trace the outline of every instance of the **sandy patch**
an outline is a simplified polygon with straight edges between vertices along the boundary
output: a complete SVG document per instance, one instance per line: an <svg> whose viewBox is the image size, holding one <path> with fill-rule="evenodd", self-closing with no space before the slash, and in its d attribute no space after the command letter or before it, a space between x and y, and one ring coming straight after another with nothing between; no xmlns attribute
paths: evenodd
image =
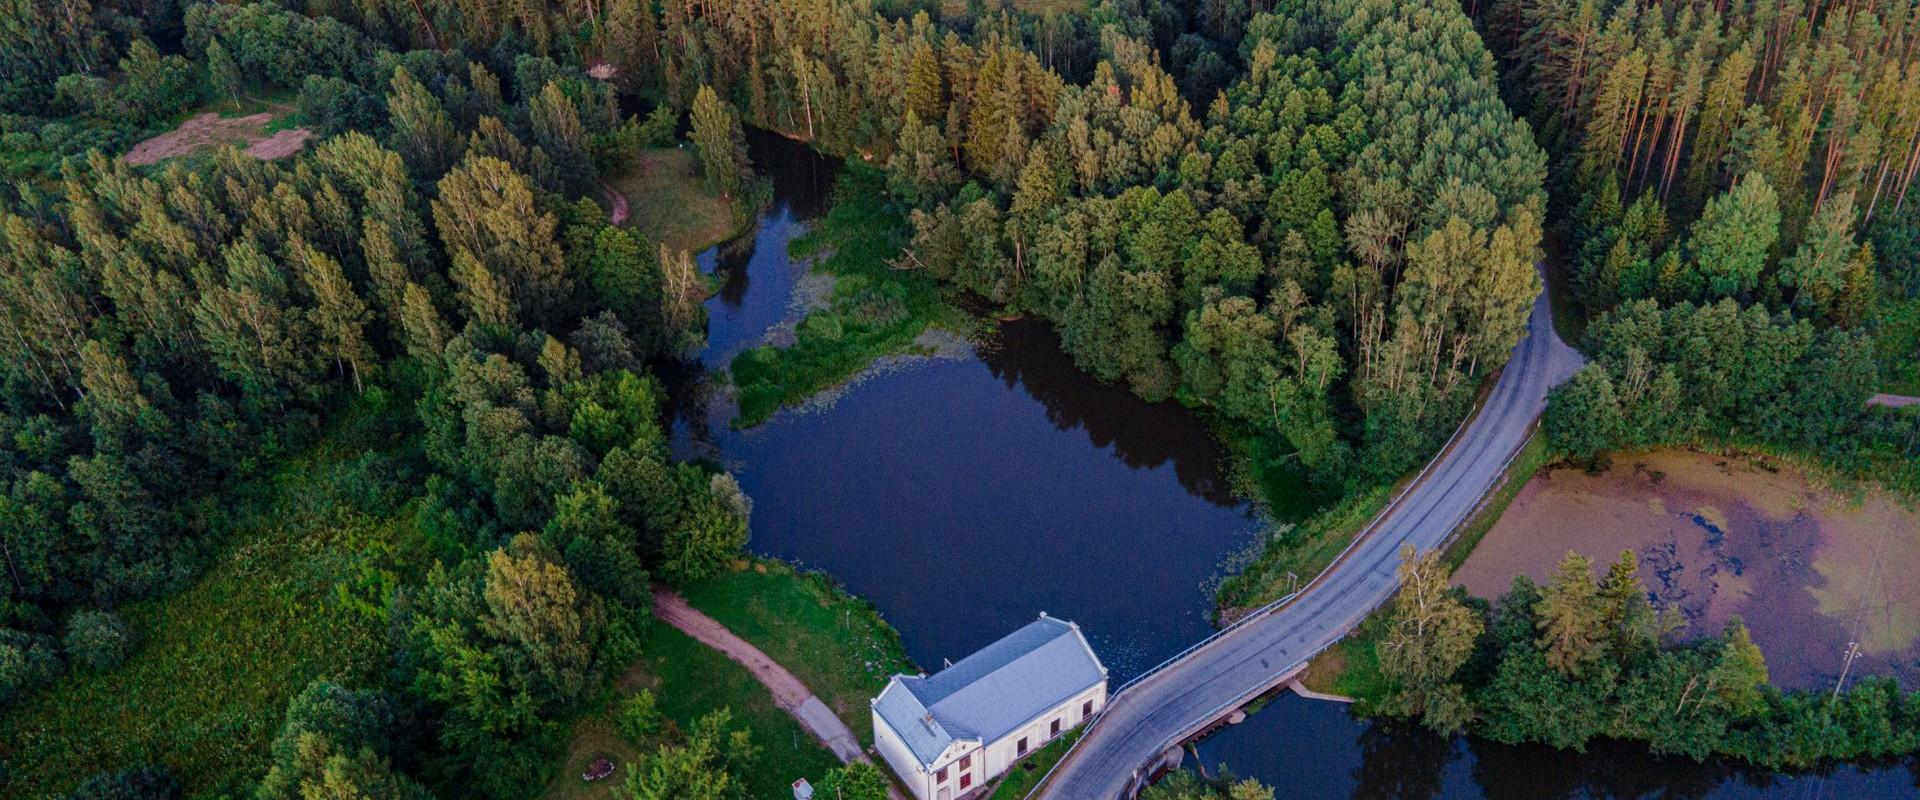
<svg viewBox="0 0 1920 800"><path fill-rule="evenodd" d="M1657 601L1680 609L1694 634L1714 634L1735 614L1747 622L1768 660L1775 682L1790 687L1828 686L1838 676L1849 642L1859 641L1864 655L1854 664L1855 673L1892 674L1909 686L1920 686L1920 513L1880 494L1859 502L1816 488L1794 470L1744 459L1681 451L1659 451L1620 460L1599 476L1569 469L1546 470L1532 479L1454 577L1473 593L1491 598L1504 591L1516 574L1542 580L1570 548L1594 559L1597 572L1626 549L1640 558L1642 578Z"/></svg>
<svg viewBox="0 0 1920 800"><path fill-rule="evenodd" d="M280 112L265 112L230 118L210 112L191 117L172 131L149 138L135 145L123 158L132 165L148 165L170 158L189 154L205 148L227 145L243 146L247 154L263 160L279 159L299 152L312 134L304 128L292 128L269 135L264 132Z"/></svg>

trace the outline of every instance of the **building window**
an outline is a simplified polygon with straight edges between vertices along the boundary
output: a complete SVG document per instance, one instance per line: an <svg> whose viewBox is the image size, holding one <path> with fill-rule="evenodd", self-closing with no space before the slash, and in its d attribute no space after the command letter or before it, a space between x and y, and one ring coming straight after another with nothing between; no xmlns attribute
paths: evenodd
<svg viewBox="0 0 1920 800"><path fill-rule="evenodd" d="M1083 719L1092 715L1093 701L1089 700L1083 702L1082 711L1082 715Z"/></svg>
<svg viewBox="0 0 1920 800"><path fill-rule="evenodd" d="M1023 737L1016 742L1016 756L1024 756L1028 750L1028 739Z"/></svg>
<svg viewBox="0 0 1920 800"><path fill-rule="evenodd" d="M971 765L971 755L968 754L961 757L958 764L958 769L962 771L963 773L969 770Z"/></svg>
<svg viewBox="0 0 1920 800"><path fill-rule="evenodd" d="M959 783L959 789L964 790L970 787L972 779L970 774L962 774Z"/></svg>
<svg viewBox="0 0 1920 800"><path fill-rule="evenodd" d="M1059 735L1061 728L1061 720L1058 717L1050 722L1049 738L1056 737Z"/></svg>
<svg viewBox="0 0 1920 800"><path fill-rule="evenodd" d="M948 780L948 768L942 767L936 771L936 782L943 783Z"/></svg>

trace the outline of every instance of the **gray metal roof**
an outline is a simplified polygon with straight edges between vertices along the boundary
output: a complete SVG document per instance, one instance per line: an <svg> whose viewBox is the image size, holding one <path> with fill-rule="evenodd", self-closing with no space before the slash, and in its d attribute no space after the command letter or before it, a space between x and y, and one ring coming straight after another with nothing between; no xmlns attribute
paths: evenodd
<svg viewBox="0 0 1920 800"><path fill-rule="evenodd" d="M904 741L923 765L930 766L953 741L994 742L1042 713L1105 680L1106 671L1074 624L1041 614L1040 618L932 676L896 676L872 705Z"/></svg>

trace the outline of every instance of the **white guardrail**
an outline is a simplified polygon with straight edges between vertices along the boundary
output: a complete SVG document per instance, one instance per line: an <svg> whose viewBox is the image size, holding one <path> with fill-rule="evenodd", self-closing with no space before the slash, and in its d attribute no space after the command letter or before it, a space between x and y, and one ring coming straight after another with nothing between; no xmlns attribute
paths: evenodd
<svg viewBox="0 0 1920 800"><path fill-rule="evenodd" d="M1337 568L1355 547L1372 534L1377 525L1401 503L1403 499L1422 483L1430 471L1446 457L1460 435L1484 408L1484 402L1460 423L1432 460L1363 527L1329 564L1303 587L1253 610L1239 619L1126 682L1112 692L1106 705L1088 722L1086 730L1048 770L1022 800L1034 800L1040 796L1056 772L1090 736L1093 729L1127 690L1156 675L1195 652L1257 619L1264 617L1285 606L1309 590ZM1271 688L1269 684L1258 686L1202 715L1202 727ZM1166 751L1190 735L1188 731L1181 731L1164 738L1151 752L1157 755ZM1340 639L1333 639L1290 665L1290 670L1302 667ZM1536 434L1536 429L1515 449L1499 471L1503 475ZM1377 603L1367 611L1369 615L1381 605Z"/></svg>

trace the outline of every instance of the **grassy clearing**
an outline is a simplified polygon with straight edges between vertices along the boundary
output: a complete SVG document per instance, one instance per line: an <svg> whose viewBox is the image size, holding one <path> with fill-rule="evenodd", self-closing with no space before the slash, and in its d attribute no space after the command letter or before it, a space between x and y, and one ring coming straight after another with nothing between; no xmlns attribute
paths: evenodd
<svg viewBox="0 0 1920 800"><path fill-rule="evenodd" d="M730 200L709 190L700 180L692 151L678 147L644 150L623 176L609 180L610 184L628 198L630 214L627 224L656 242L677 250L698 252L734 236L739 230L739 219Z"/></svg>
<svg viewBox="0 0 1920 800"><path fill-rule="evenodd" d="M196 583L176 595L121 607L125 619L141 633L144 645L127 663L105 673L68 673L53 688L29 698L0 721L0 797L55 797L96 771L145 763L166 763L192 793L241 792L265 770L268 744L280 725L288 699L317 677L367 686L386 662L386 624L373 609L383 588L425 558L411 509L391 488L413 483L399 474L400 459L379 455L352 456L367 449L352 420L369 416L349 411L347 429L271 475L239 489L226 544Z"/></svg>
<svg viewBox="0 0 1920 800"><path fill-rule="evenodd" d="M1042 748L1035 750L1009 770L988 800L1020 800L1033 790L1052 767L1064 756L1066 752L1084 731L1085 727L1081 726Z"/></svg>
<svg viewBox="0 0 1920 800"><path fill-rule="evenodd" d="M791 781L801 776L817 781L840 762L775 703L769 692L740 665L671 627L655 623L641 646L643 656L620 677L600 708L579 718L562 767L542 796L548 800L607 800L642 755L683 739L684 731L703 715L722 708L730 710L734 729L748 729L759 753L752 769L743 777L749 798L789 798ZM628 742L617 733L611 716L618 702L642 689L652 691L666 724L642 742ZM588 784L579 777L589 763L603 755L619 766L614 777Z"/></svg>
<svg viewBox="0 0 1920 800"><path fill-rule="evenodd" d="M1492 529L1523 488L1538 471L1554 461L1555 457L1548 447L1544 433L1536 433L1527 442L1502 474L1500 481L1475 512L1454 534L1441 559L1449 573L1459 568L1486 534Z"/></svg>
<svg viewBox="0 0 1920 800"><path fill-rule="evenodd" d="M936 279L921 270L896 270L887 262L899 253L899 239L909 227L902 213L886 206L879 172L850 164L836 185L834 206L808 234L792 242L792 255L801 258L825 256L816 269L835 275L836 281L829 308L810 313L798 327L796 339L788 348L761 346L737 355L729 367L738 392L739 412L733 425L746 428L763 421L784 405L798 402L856 375L877 358L910 350L917 336L934 324L964 330L968 324L965 314L943 300Z"/></svg>
<svg viewBox="0 0 1920 800"><path fill-rule="evenodd" d="M855 731L864 745L873 742L868 701L884 687L890 675L914 671L895 630L884 621L869 602L843 592L821 573L802 573L783 563L762 561L740 562L738 569L683 590L689 604L708 614L792 672Z"/></svg>

